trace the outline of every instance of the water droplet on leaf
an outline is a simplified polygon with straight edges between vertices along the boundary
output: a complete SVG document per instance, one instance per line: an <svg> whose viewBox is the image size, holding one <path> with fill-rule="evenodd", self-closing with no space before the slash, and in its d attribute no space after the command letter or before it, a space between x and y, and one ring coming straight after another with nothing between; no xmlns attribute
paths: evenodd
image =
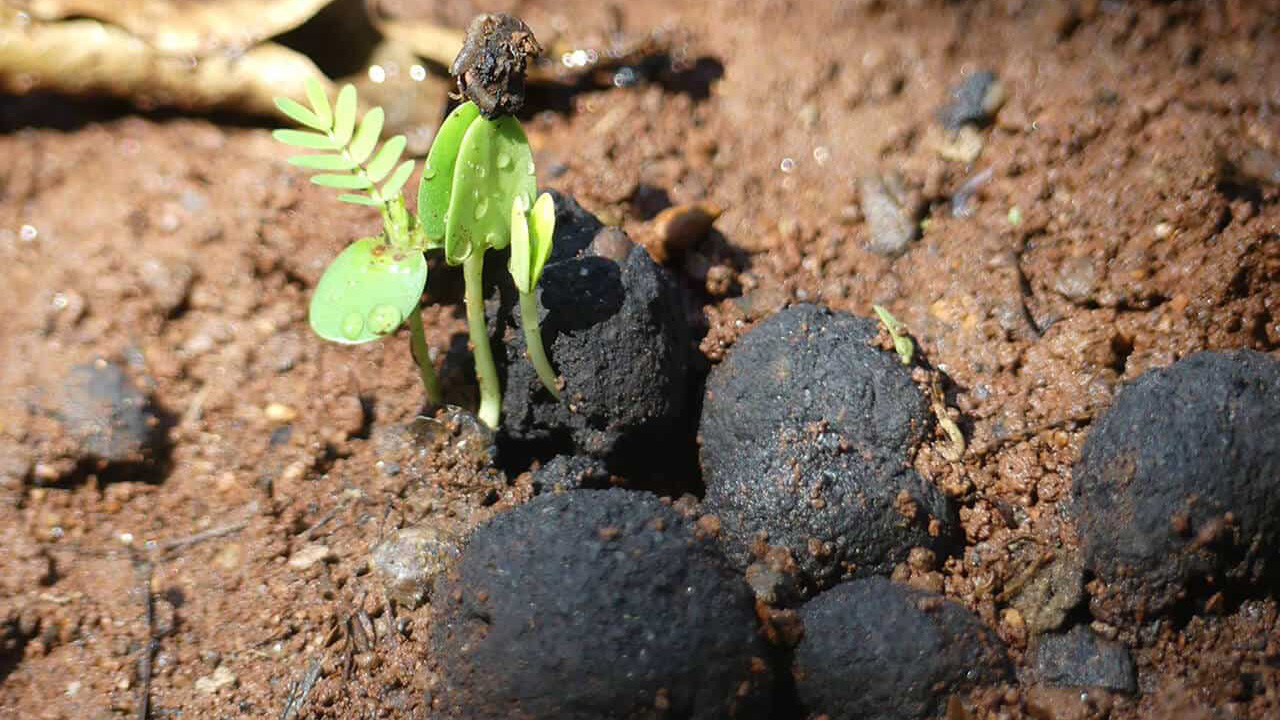
<svg viewBox="0 0 1280 720"><path fill-rule="evenodd" d="M490 247L494 247L499 241L499 236L497 232L491 231L485 235L485 241L486 245Z"/></svg>
<svg viewBox="0 0 1280 720"><path fill-rule="evenodd" d="M394 305L384 304L373 307L369 314L369 322L370 330L376 334L385 335L395 330L399 325L402 319L400 312Z"/></svg>
<svg viewBox="0 0 1280 720"><path fill-rule="evenodd" d="M476 220L481 220L486 215L488 208L488 202L486 198L481 198L476 202L474 209L474 215Z"/></svg>
<svg viewBox="0 0 1280 720"><path fill-rule="evenodd" d="M352 312L345 317L341 326L341 331L344 337L351 340L359 338L364 328L364 320L358 312Z"/></svg>
<svg viewBox="0 0 1280 720"><path fill-rule="evenodd" d="M435 169L428 164L424 167L423 176L428 180L432 180L436 175Z"/></svg>
<svg viewBox="0 0 1280 720"><path fill-rule="evenodd" d="M501 169L507 169L511 167L512 163L511 157L506 152L498 154L497 159L497 166Z"/></svg>
<svg viewBox="0 0 1280 720"><path fill-rule="evenodd" d="M535 167L534 163L532 159L529 159L527 166L527 171L529 175L535 175Z"/></svg>

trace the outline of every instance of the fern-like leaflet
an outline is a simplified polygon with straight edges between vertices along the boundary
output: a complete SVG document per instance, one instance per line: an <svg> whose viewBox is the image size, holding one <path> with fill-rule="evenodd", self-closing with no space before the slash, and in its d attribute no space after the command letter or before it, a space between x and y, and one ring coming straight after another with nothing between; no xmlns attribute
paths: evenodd
<svg viewBox="0 0 1280 720"><path fill-rule="evenodd" d="M346 191L338 195L342 201L372 206L382 206L396 198L412 173L415 163L412 159L399 162L406 145L406 136L398 135L388 140L374 153L384 122L384 111L379 107L371 108L356 126L357 92L350 83L341 89L332 108L321 84L313 78L307 78L306 89L310 107L289 98L277 97L274 101L283 114L311 130L280 129L273 132L275 139L291 146L324 152L296 155L289 158L289 163L319 172L310 179L314 184Z"/></svg>

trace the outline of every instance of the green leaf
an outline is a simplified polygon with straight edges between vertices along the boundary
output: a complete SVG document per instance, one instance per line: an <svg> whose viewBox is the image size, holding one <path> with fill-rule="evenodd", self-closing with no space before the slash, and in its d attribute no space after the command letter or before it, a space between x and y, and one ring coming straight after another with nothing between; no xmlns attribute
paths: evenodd
<svg viewBox="0 0 1280 720"><path fill-rule="evenodd" d="M518 199L512 204L511 215L511 225L510 254L508 267L516 288L522 293L528 293L533 285L531 274L532 267L530 242L529 221L523 209L523 203Z"/></svg>
<svg viewBox="0 0 1280 720"><path fill-rule="evenodd" d="M371 154L379 139L384 123L384 112L381 107L374 107L366 113L348 148L353 159L358 163L363 163Z"/></svg>
<svg viewBox="0 0 1280 720"><path fill-rule="evenodd" d="M895 349L904 365L910 365L914 352L914 343L907 335L900 322L885 308L879 305L872 305L873 309L889 333Z"/></svg>
<svg viewBox="0 0 1280 720"><path fill-rule="evenodd" d="M446 219L449 209L456 160L464 136L468 128L479 115L479 108L473 102L466 102L454 109L438 129L423 170L419 189L417 210L422 228L428 244L442 246L446 231Z"/></svg>
<svg viewBox="0 0 1280 720"><path fill-rule="evenodd" d="M274 101L277 107L287 116L301 124L326 133L329 129L328 124L303 105L287 97L275 97Z"/></svg>
<svg viewBox="0 0 1280 720"><path fill-rule="evenodd" d="M478 233L489 216L496 213L504 215L506 206L489 208L490 200L486 181L492 156L492 141L495 134L492 122L478 116L467 129L457 155L445 232L445 259L451 264L460 264L473 252L484 252L483 235Z"/></svg>
<svg viewBox="0 0 1280 720"><path fill-rule="evenodd" d="M305 90L315 115L324 125L321 129L327 132L332 128L333 116L324 87L315 77L307 77L304 82Z"/></svg>
<svg viewBox="0 0 1280 720"><path fill-rule="evenodd" d="M413 160L406 160L398 167L392 175L382 187L380 192L384 200L389 200L398 195L412 173L415 164Z"/></svg>
<svg viewBox="0 0 1280 720"><path fill-rule="evenodd" d="M289 158L290 163L301 167L318 170L341 171L354 169L356 164L341 155L319 154L307 154L305 155L296 155Z"/></svg>
<svg viewBox="0 0 1280 720"><path fill-rule="evenodd" d="M319 174L311 178L311 182L318 185L339 189L360 190L371 188L373 183L366 177L359 175L331 174Z"/></svg>
<svg viewBox="0 0 1280 720"><path fill-rule="evenodd" d="M339 149L327 135L313 132L288 129L274 130L272 134L276 140L286 144L310 149L325 150L333 151Z"/></svg>
<svg viewBox="0 0 1280 720"><path fill-rule="evenodd" d="M504 209L518 197L523 198L523 208L533 207L537 188L532 150L519 123L514 117L505 116L493 122L497 131L493 149L496 172L492 177L492 191ZM510 239L510 218L503 214L500 218L502 226L491 229L499 235L497 242L490 245L496 249L505 248ZM533 278L536 283L536 274Z"/></svg>
<svg viewBox="0 0 1280 720"><path fill-rule="evenodd" d="M357 204L378 207L383 205L382 201L369 196L350 193L342 193L337 198L341 201Z"/></svg>
<svg viewBox="0 0 1280 720"><path fill-rule="evenodd" d="M510 240L512 214L508 211L517 197L522 198L526 208L532 206L536 187L531 150L518 122L509 115L492 121L481 117L474 120L464 136L457 158L446 229L445 244L446 260L454 264L461 262L470 252L504 248Z"/></svg>
<svg viewBox="0 0 1280 720"><path fill-rule="evenodd" d="M369 163L365 171L373 182L379 182L388 175L401 155L407 143L405 135L398 135L387 141Z"/></svg>
<svg viewBox="0 0 1280 720"><path fill-rule="evenodd" d="M555 223L555 212L554 201L550 193L543 193L534 204L529 216L528 231L530 236L531 256L530 287L536 286L553 246ZM513 227L513 243L515 235Z"/></svg>
<svg viewBox="0 0 1280 720"><path fill-rule="evenodd" d="M351 139L355 123L357 108L357 95L354 86L347 84L340 91L335 105L334 120L333 141L337 147L342 148L347 146Z"/></svg>
<svg viewBox="0 0 1280 720"><path fill-rule="evenodd" d="M345 344L357 344L374 340L393 332L416 309L426 283L428 268L422 251L395 249L380 238L363 238L351 244L333 260L322 276L313 293L309 313L310 325L321 338Z"/></svg>

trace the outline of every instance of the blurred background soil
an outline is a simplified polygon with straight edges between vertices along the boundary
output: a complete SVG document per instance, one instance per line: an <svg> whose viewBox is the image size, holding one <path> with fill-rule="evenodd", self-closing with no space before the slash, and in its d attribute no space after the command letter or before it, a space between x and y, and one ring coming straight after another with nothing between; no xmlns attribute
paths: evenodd
<svg viewBox="0 0 1280 720"><path fill-rule="evenodd" d="M967 545L927 579L979 614L1023 658L1028 617L1012 602L1030 571L1074 553L1069 474L1085 432L1122 383L1198 349L1249 347L1276 355L1280 337L1280 3L1233 1L806 2L781 0L492 2L398 0L388 10L461 28L479 10L520 14L547 47L605 47L616 35L673 37L669 73L532 95L525 122L543 186L560 189L654 248L674 248L666 263L688 289L704 370L754 321L791 301L813 301L865 315L881 303L909 328L926 359L943 373L969 447L960 463L926 451L917 461L958 502ZM355 348L322 343L305 323L309 293L329 259L351 239L378 231L378 217L307 183L260 120L134 112L109 101L0 95L0 613L0 717L134 718L145 694L153 717L426 717L433 670L425 652L427 610L391 610L369 567L370 548L398 528L423 522L461 532L532 493L524 467L490 467L440 427L418 476L386 468L407 461L379 433L414 417L422 402L406 334ZM1095 627L1131 643L1143 693L1081 710L1118 718L1272 718L1280 716L1280 622L1274 593L1210 604L1209 611L1132 629ZM160 456L142 464L88 462L48 410L70 367L101 358L119 365L154 404ZM427 341L443 358L445 384L468 382L458 282L432 282L441 302L426 309ZM982 69L998 76L1005 102L991 122L952 134L937 119L951 88ZM655 219L664 208L702 202L722 210L712 232L682 250ZM1029 717L1046 705L1013 685L962 698L976 716ZM868 216L878 202L919 235L887 255Z"/></svg>

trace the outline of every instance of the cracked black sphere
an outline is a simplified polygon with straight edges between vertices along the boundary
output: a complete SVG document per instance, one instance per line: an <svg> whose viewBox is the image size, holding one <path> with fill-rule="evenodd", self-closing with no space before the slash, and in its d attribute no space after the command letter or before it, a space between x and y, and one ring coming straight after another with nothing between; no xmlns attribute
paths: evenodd
<svg viewBox="0 0 1280 720"><path fill-rule="evenodd" d="M697 536L690 522L652 495L614 489L545 494L494 518L475 532L456 567L435 590L437 610L429 642L443 679L435 707L444 717L592 719L615 718L762 718L768 715L772 680L767 649L759 636L751 591L725 561L714 543Z"/></svg>
<svg viewBox="0 0 1280 720"><path fill-rule="evenodd" d="M556 209L555 245L539 285L543 342L554 368L564 383L559 402L544 388L528 358L515 297L505 297L502 368L505 373L502 438L516 443L537 444L563 454L585 454L605 460L610 470L629 477L634 470L660 468L685 454L666 451L691 435L690 423L684 420L688 394L690 334L681 294L667 273L617 229L607 228L569 196L553 192Z"/></svg>
<svg viewBox="0 0 1280 720"><path fill-rule="evenodd" d="M844 577L889 573L915 545L946 553L954 519L947 498L908 464L909 453L920 443L931 418L926 400L897 356L873 346L877 325L869 319L812 305L795 305L767 319L742 336L709 378L700 431L707 509L721 517L726 548L735 561L746 566L759 539L791 550L805 582L824 587Z"/></svg>

